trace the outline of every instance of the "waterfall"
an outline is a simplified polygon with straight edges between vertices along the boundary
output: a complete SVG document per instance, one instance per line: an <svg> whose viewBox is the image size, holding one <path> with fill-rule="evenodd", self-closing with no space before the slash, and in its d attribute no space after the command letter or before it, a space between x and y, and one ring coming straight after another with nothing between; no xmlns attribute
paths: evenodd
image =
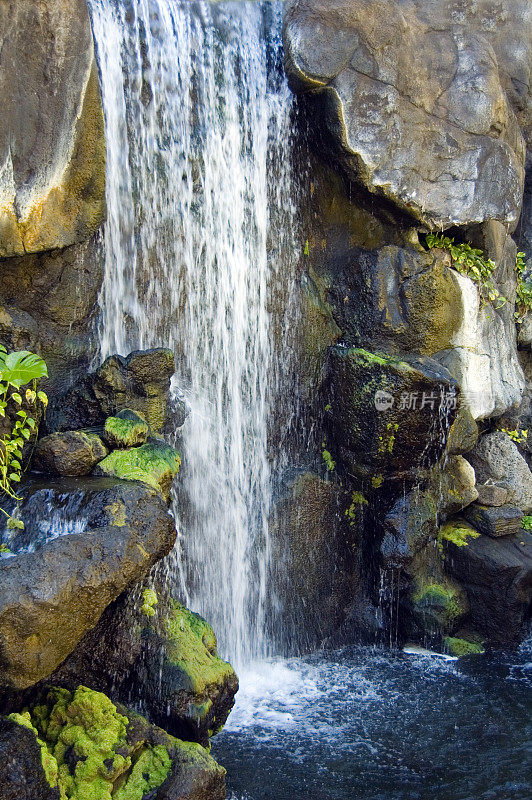
<svg viewBox="0 0 532 800"><path fill-rule="evenodd" d="M268 457L272 410L282 390L283 359L289 346L282 316L293 288L298 252L290 167L292 98L282 71L282 2L196 2L172 0L89 0L102 86L107 142L107 221L104 234L105 275L101 298L100 357L155 346L170 346L176 353L177 374L174 388L185 396L191 412L177 439L184 460L175 505L179 536L174 579L184 600L214 625L222 654L238 663L269 653L265 626L270 591L268 576L271 545L268 523L272 492L272 457Z"/></svg>

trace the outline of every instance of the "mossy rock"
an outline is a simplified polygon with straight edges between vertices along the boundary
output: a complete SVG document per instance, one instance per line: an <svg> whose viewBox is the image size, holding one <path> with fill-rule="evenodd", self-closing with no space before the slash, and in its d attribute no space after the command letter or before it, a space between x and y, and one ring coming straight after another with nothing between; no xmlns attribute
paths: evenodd
<svg viewBox="0 0 532 800"><path fill-rule="evenodd" d="M145 690L154 687L150 702L150 712L154 720L182 738L192 739L207 746L209 737L221 729L234 703L234 696L238 688L238 679L231 665L219 657L215 635L211 626L201 617L172 599L167 607L144 633L147 650L153 657L145 659L147 674L141 677ZM154 657L154 653L161 653L161 658Z"/></svg>
<svg viewBox="0 0 532 800"><path fill-rule="evenodd" d="M135 412L125 408L114 416L107 418L104 427L104 437L108 445L112 448L124 449L139 446L146 443L149 433L149 425L140 415Z"/></svg>
<svg viewBox="0 0 532 800"><path fill-rule="evenodd" d="M429 358L418 358L411 364L398 358L357 348L349 348L337 345L330 350L330 381L325 399L331 410L327 417L333 458L344 464L352 475L364 478L380 475L398 478L423 473L439 459L446 443L446 427L441 420L447 419L450 425L454 417L454 410L442 408L447 396L456 397L456 387L445 369ZM435 429L442 435L434 436Z"/></svg>
<svg viewBox="0 0 532 800"><path fill-rule="evenodd" d="M159 491L168 500L173 479L178 474L181 462L179 454L174 448L157 439L152 439L145 444L134 448L123 450L116 450L99 463L94 472L97 475L112 476L126 480L136 480L147 484Z"/></svg>
<svg viewBox="0 0 532 800"><path fill-rule="evenodd" d="M421 583L414 591L412 595L413 611L416 619L425 633L431 636L449 632L456 628L457 624L467 613L469 608L464 591L457 585L447 579L444 579L440 582L433 581L426 583Z"/></svg>
<svg viewBox="0 0 532 800"><path fill-rule="evenodd" d="M103 693L80 686L73 692L57 687L49 688L32 707L10 715L9 719L33 732L41 749L43 768L50 787L59 789L61 800L142 800L157 790L159 800L179 798L197 797L192 790L200 775L204 783L211 783L213 789L212 798L223 798L225 772L199 745L181 741L148 724L145 719L116 705ZM174 792L180 782L181 793Z"/></svg>
<svg viewBox="0 0 532 800"><path fill-rule="evenodd" d="M444 543L451 543L458 547L465 547L473 540L479 538L481 534L475 529L462 520L449 522L439 529L438 536L438 542L441 548Z"/></svg>
<svg viewBox="0 0 532 800"><path fill-rule="evenodd" d="M468 655L480 655L485 652L484 647L478 642L470 641L465 639L453 637L446 637L444 641L445 650L452 656L460 657Z"/></svg>

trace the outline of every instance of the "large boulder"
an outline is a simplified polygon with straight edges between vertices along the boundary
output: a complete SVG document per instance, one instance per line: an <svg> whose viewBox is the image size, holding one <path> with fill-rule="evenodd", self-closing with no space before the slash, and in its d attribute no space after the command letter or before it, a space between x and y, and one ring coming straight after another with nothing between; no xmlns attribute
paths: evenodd
<svg viewBox="0 0 532 800"><path fill-rule="evenodd" d="M499 646L515 642L524 632L529 621L530 607L532 600L532 534L523 530L519 534L496 539L483 535L468 538L466 543L448 537L443 539L446 572L465 589L470 607L470 611L464 623L466 627L478 632L491 644Z"/></svg>
<svg viewBox="0 0 532 800"><path fill-rule="evenodd" d="M507 502L517 506L525 512L532 510L532 473L526 461L520 453L516 445L504 431L496 431L482 437L471 452L467 454L467 458L474 468L479 483L489 482L508 490Z"/></svg>
<svg viewBox="0 0 532 800"><path fill-rule="evenodd" d="M81 479L70 483L38 485L28 492L20 512L26 528L7 540L13 555L0 561L0 686L23 689L48 676L71 652L86 633L95 626L107 606L129 586L144 577L155 563L169 552L175 540L175 526L164 501L156 491L140 484L110 480Z"/></svg>
<svg viewBox="0 0 532 800"><path fill-rule="evenodd" d="M156 797L161 800L222 800L225 796L225 772L201 746L174 738L161 729L151 725L141 716L113 703L105 694L80 686L71 692L60 687L49 687L34 698L26 711L12 713L3 725L10 725L14 738L11 748L12 758L22 760L30 743L20 739L33 739L35 784L44 777L44 770L38 762L37 752L47 766L45 781L56 790L31 796L31 800L53 800L68 791L71 797L123 800ZM20 800L27 794L0 795Z"/></svg>
<svg viewBox="0 0 532 800"><path fill-rule="evenodd" d="M457 9L451 0L404 2L400 0L343 0L290 0L286 6L285 41L287 68L296 89L312 94L322 94L327 125L344 168L371 191L381 194L428 226L438 229L492 219L515 225L519 217L524 179L525 146L516 114L525 121L529 74L515 54L531 50L525 21L530 16L527 0L504 0L495 6L487 0Z"/></svg>
<svg viewBox="0 0 532 800"><path fill-rule="evenodd" d="M383 523L384 531L380 547L383 564L385 568L408 568L416 555L432 540L436 540L437 526L437 505L432 492L415 487L410 493L400 496L386 516Z"/></svg>
<svg viewBox="0 0 532 800"><path fill-rule="evenodd" d="M49 0L45 3L37 3L32 0L19 0L14 4L0 4L0 36L2 43L0 66L0 95L3 111L0 126L0 257L31 253L63 247L85 240L99 228L105 214L105 146L104 123L90 23L86 0Z"/></svg>
<svg viewBox="0 0 532 800"><path fill-rule="evenodd" d="M330 350L330 380L328 391L330 429L334 442L335 451L353 475L378 479L387 478L414 477L434 465L445 447L449 428L456 414L457 396L456 386L446 371L430 359L417 359L412 364L400 359L359 349L336 346Z"/></svg>
<svg viewBox="0 0 532 800"><path fill-rule="evenodd" d="M51 430L69 430L104 425L106 419L126 410L133 411L142 417L154 433L162 430L165 421L170 389L170 382L175 370L174 354L170 349L157 348L143 351L134 351L127 356L113 355L108 358L93 372L85 376L66 392L56 407L50 409L48 425ZM183 404L182 409L176 409L176 418L181 416L184 421L185 409Z"/></svg>
<svg viewBox="0 0 532 800"><path fill-rule="evenodd" d="M78 477L89 474L96 464L108 455L108 450L99 436L93 433L80 431L70 431L66 432L60 432L43 437L38 443L35 449L33 463L34 469L47 474Z"/></svg>
<svg viewBox="0 0 532 800"><path fill-rule="evenodd" d="M52 676L52 681L72 689L81 683L91 688L103 690L114 700L142 704L151 721L161 725L175 735L207 745L210 737L222 727L233 705L239 680L230 664L218 657L215 634L207 622L175 601L167 598L162 590L136 588L122 596L106 610L97 626L87 634L71 654Z"/></svg>

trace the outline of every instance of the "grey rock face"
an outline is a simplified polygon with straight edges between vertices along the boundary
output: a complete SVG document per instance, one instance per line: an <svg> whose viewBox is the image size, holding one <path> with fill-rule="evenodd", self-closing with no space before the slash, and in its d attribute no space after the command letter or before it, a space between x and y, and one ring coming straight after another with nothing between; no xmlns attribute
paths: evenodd
<svg viewBox="0 0 532 800"><path fill-rule="evenodd" d="M481 438L473 450L467 454L467 459L473 466L479 483L489 481L508 490L508 503L514 504L527 514L532 508L532 474L525 460L519 452L517 447L506 433L499 431L487 435Z"/></svg>
<svg viewBox="0 0 532 800"><path fill-rule="evenodd" d="M508 490L502 487L491 484L478 484L476 487L478 495L478 501L481 505L493 507L499 507L506 504L508 497Z"/></svg>
<svg viewBox="0 0 532 800"><path fill-rule="evenodd" d="M68 430L103 425L107 418L127 409L137 413L147 422L151 430L157 432L161 430L164 424L169 396L171 378L175 370L174 354L170 349L156 348L150 350L133 352L126 357L115 355L109 357L95 372L85 376L68 391L57 406L49 415L49 425L52 430Z"/></svg>
<svg viewBox="0 0 532 800"><path fill-rule="evenodd" d="M76 533L67 526L67 512L63 510L63 531L51 531L47 540L34 542L35 551L31 552L31 543L19 541L19 545L26 544L26 550L0 562L0 686L23 689L50 675L74 648L86 632L95 626L106 607L128 587L145 576L156 561L168 553L175 541L175 527L162 498L153 490L136 483L84 479L67 483L63 480L54 489L53 484L47 484L29 494L22 508L22 517L26 519L25 505L30 504L37 527L40 520L61 515L61 504L66 492L79 498L74 521L86 516L84 529ZM29 536L34 527L29 519L23 536ZM16 550L16 542L10 548Z"/></svg>
<svg viewBox="0 0 532 800"><path fill-rule="evenodd" d="M525 120L530 75L516 54L529 52L530 44L526 31L531 8L525 0L505 0L495 5L487 0L458 6L450 0L417 1L409 3L403 0L289 0L286 14L285 39L287 66L295 87L305 92L324 95L327 123L346 172L434 229L495 219L514 225L518 220L523 189L525 150L518 118Z"/></svg>
<svg viewBox="0 0 532 800"><path fill-rule="evenodd" d="M417 359L411 363L387 356L377 355L361 349L336 346L330 350L330 385L328 389L331 434L335 437L333 457L339 456L352 474L362 477L386 477L415 476L434 465L444 449L449 427L455 416L456 389L447 372L431 359Z"/></svg>
<svg viewBox="0 0 532 800"><path fill-rule="evenodd" d="M388 568L408 567L412 562L416 554L426 546L430 539L436 539L437 521L437 508L431 491L414 490L397 501L384 520L384 535L380 548L384 566Z"/></svg>
<svg viewBox="0 0 532 800"><path fill-rule="evenodd" d="M3 110L0 122L0 256L33 253L73 244L88 238L99 226L104 218L105 148L103 117L91 31L86 0L48 0L43 4L31 0L0 4L0 97Z"/></svg>

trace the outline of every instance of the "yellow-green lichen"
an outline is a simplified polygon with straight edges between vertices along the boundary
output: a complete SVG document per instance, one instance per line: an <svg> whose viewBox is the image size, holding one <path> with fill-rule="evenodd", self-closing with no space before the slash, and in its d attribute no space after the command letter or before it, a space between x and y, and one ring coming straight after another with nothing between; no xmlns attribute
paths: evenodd
<svg viewBox="0 0 532 800"><path fill-rule="evenodd" d="M148 617L153 617L156 613L155 606L158 605L158 598L156 592L149 588L143 590L142 597L143 595L143 603L141 607L141 610L144 615Z"/></svg>
<svg viewBox="0 0 532 800"><path fill-rule="evenodd" d="M481 534L473 528L465 523L450 522L445 525L439 530L437 540L438 550L443 551L443 541L449 542L458 547L468 546L470 540L479 538Z"/></svg>
<svg viewBox="0 0 532 800"><path fill-rule="evenodd" d="M327 442L323 441L322 446L322 456L325 463L328 471L330 472L334 471L335 467L336 467L336 463L331 454L329 450L326 449L326 443Z"/></svg>
<svg viewBox="0 0 532 800"><path fill-rule="evenodd" d="M484 653L485 651L482 645L478 643L459 638L451 637L446 637L444 641L444 645L447 652L451 655L459 657L467 655L479 655Z"/></svg>
<svg viewBox="0 0 532 800"><path fill-rule="evenodd" d="M61 800L142 800L146 793L162 785L171 768L171 760L165 747L161 745L153 747L145 742L129 744L127 738L128 718L119 713L116 707L106 695L81 686L73 693L63 689L50 689L45 702L19 715L10 715L15 721L33 730L41 747L45 751L48 767L47 778L50 786L59 786Z"/></svg>

